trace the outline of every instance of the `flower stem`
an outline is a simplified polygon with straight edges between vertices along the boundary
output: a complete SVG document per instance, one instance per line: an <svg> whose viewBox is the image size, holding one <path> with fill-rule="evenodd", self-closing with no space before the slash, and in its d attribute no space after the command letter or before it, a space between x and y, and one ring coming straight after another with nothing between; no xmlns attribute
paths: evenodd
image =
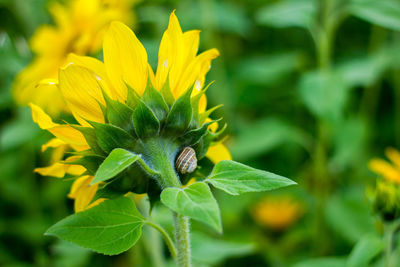
<svg viewBox="0 0 400 267"><path fill-rule="evenodd" d="M149 155L151 155L153 168L159 173L160 183L162 189L169 187L181 187L181 183L174 167L174 161L176 154L174 154L178 147L178 146L165 140L150 140L145 144ZM191 267L190 233L189 218L173 211L172 211L174 222L174 229L176 249L176 258L178 267Z"/></svg>
<svg viewBox="0 0 400 267"><path fill-rule="evenodd" d="M160 226L156 224L149 221L146 221L145 223L160 232L160 233L163 237L173 258L177 258L177 254L175 246L172 240L167 232Z"/></svg>
<svg viewBox="0 0 400 267"><path fill-rule="evenodd" d="M175 238L177 246L178 253L177 258L177 263L179 267L191 267L191 259L190 236L190 232L189 217L185 216L173 212L175 231Z"/></svg>
<svg viewBox="0 0 400 267"><path fill-rule="evenodd" d="M394 247L394 239L395 235L400 228L400 220L396 220L398 221L395 221L391 224L387 225L387 230L386 228L387 234L386 232L387 240L387 241L385 253L386 267L394 267L391 260Z"/></svg>

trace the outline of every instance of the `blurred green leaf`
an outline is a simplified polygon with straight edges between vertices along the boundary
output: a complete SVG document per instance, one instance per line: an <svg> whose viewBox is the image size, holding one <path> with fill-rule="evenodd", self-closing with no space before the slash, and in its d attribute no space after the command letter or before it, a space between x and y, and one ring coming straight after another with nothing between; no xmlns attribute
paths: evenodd
<svg viewBox="0 0 400 267"><path fill-rule="evenodd" d="M314 24L316 13L316 7L317 3L313 0L284 0L276 3L270 4L262 8L257 12L256 17L256 21L261 24L269 26L281 28L297 26L298 27L302 27L308 29Z"/></svg>
<svg viewBox="0 0 400 267"><path fill-rule="evenodd" d="M57 267L67 267L71 266L78 267L82 267L87 266L90 258L90 250L62 240L60 240L52 247L52 251L55 255L55 259L54 266Z"/></svg>
<svg viewBox="0 0 400 267"><path fill-rule="evenodd" d="M141 235L141 228L144 222L144 217L138 212L132 199L125 197L112 200L107 200L92 208L72 215L62 220L48 229L45 235L53 235L68 241L93 250L106 255L115 255L127 250L135 244Z"/></svg>
<svg viewBox="0 0 400 267"><path fill-rule="evenodd" d="M303 63L303 57L300 53L296 52L285 52L285 53L270 55L267 56L261 55L254 58L244 59L240 62L236 68L237 74L234 78L241 81L252 84L269 85L273 84L280 81L286 77L291 73L300 67Z"/></svg>
<svg viewBox="0 0 400 267"><path fill-rule="evenodd" d="M334 230L336 234L340 236L350 243L356 243L361 237L367 233L374 232L373 220L371 216L371 212L363 201L364 191L358 188L354 189L351 188L345 193L334 195L327 201L327 205L325 210L325 214L328 225Z"/></svg>
<svg viewBox="0 0 400 267"><path fill-rule="evenodd" d="M267 191L296 184L295 182L287 178L268 172L256 169L234 161L224 160L217 163L211 173L206 180L207 181L217 188L224 191L229 194L236 195L248 192L258 192Z"/></svg>
<svg viewBox="0 0 400 267"><path fill-rule="evenodd" d="M346 266L346 260L343 258L329 257L325 257L327 258L321 258L311 259L300 262L293 265L293 267L340 267Z"/></svg>
<svg viewBox="0 0 400 267"><path fill-rule="evenodd" d="M400 2L396 0L378 0L380 1L372 0L352 0L348 8L349 12L355 16L374 24L378 25L382 27L387 28L394 30L400 31Z"/></svg>
<svg viewBox="0 0 400 267"><path fill-rule="evenodd" d="M222 226L219 208L217 202L212 194L208 185L202 182L196 182L184 188L179 188L169 187L163 190L161 194L161 202L174 211L178 213L192 218L198 220L211 226L219 232L222 232Z"/></svg>
<svg viewBox="0 0 400 267"><path fill-rule="evenodd" d="M230 150L234 158L238 160L243 160L252 158L264 154L281 145L289 142L299 144L308 150L311 145L311 137L304 131L294 126L290 125L290 123L272 117L268 119L262 119L256 122L240 125L238 132L233 138ZM257 142L253 141L257 139Z"/></svg>
<svg viewBox="0 0 400 267"><path fill-rule="evenodd" d="M364 158L360 156L365 154L365 147L367 139L367 127L365 123L362 119L358 118L350 118L335 125L333 131L334 149L334 153L331 158L330 162L332 169L336 170L336 172L343 170L343 168L353 165L359 164L363 164Z"/></svg>
<svg viewBox="0 0 400 267"><path fill-rule="evenodd" d="M192 246L192 250L193 260L196 262L213 265L217 264L228 258L241 257L253 253L255 250L255 245L251 243L247 243L228 241L220 239L210 237L202 233L194 232L191 237Z"/></svg>
<svg viewBox="0 0 400 267"><path fill-rule="evenodd" d="M372 234L368 234L361 239L357 243L350 254L347 260L347 267L358 267L369 266L368 263L383 250L384 246L383 240L379 236Z"/></svg>
<svg viewBox="0 0 400 267"><path fill-rule="evenodd" d="M349 93L349 88L348 86L339 75L333 72L325 72L314 71L306 73L302 76L299 85L300 96L303 102L314 115L322 119L329 121L336 121L342 117L343 111L348 99Z"/></svg>

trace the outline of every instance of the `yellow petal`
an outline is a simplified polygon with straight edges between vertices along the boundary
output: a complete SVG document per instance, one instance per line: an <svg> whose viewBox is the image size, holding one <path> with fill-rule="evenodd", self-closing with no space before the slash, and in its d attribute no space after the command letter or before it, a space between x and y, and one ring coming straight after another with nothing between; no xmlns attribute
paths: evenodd
<svg viewBox="0 0 400 267"><path fill-rule="evenodd" d="M83 119L97 122L104 123L103 113L99 103L105 105L105 103L100 86L96 78L95 74L91 72L86 68L75 65L70 65L63 69L60 70L59 79L59 86L62 94L75 118L83 125L88 125Z"/></svg>
<svg viewBox="0 0 400 267"><path fill-rule="evenodd" d="M119 100L123 102L122 96L118 95L118 93L112 87L109 81L106 71L104 63L97 59L92 57L84 56L80 56L72 53L68 55L67 60L68 64L75 64L82 67L86 68L95 74L96 77L102 88L109 97L115 100Z"/></svg>
<svg viewBox="0 0 400 267"><path fill-rule="evenodd" d="M393 148L390 147L386 149L385 153L388 158L394 163L397 169L399 169L399 173L400 171L400 152Z"/></svg>
<svg viewBox="0 0 400 267"><path fill-rule="evenodd" d="M30 108L31 108L33 121L38 124L41 129L47 130L53 134L57 138L69 144L79 147L89 147L83 135L79 131L68 125L62 125L54 123L48 115L38 106L32 103L29 104Z"/></svg>
<svg viewBox="0 0 400 267"><path fill-rule="evenodd" d="M206 154L206 158L207 157L215 164L223 160L232 160L232 157L228 149L222 144L216 144L218 145L211 146L208 150Z"/></svg>
<svg viewBox="0 0 400 267"><path fill-rule="evenodd" d="M57 138L53 138L46 143L47 144L42 145L41 150L43 152L47 150L49 148L56 148L67 144L63 141Z"/></svg>
<svg viewBox="0 0 400 267"><path fill-rule="evenodd" d="M380 175L385 179L392 182L400 183L400 171L393 167L392 165L385 161L380 159L372 159L369 163L369 168L374 172Z"/></svg>
<svg viewBox="0 0 400 267"><path fill-rule="evenodd" d="M75 200L74 205L75 212L83 211L84 210L88 208L97 190L98 186L96 185L89 185L89 184L93 178L93 176L83 176L74 181L74 182L71 188L71 190L68 196L73 199Z"/></svg>
<svg viewBox="0 0 400 267"><path fill-rule="evenodd" d="M148 69L147 54L145 49L131 29L122 23L118 22L112 22L104 37L103 48L104 60L108 76L114 87L125 100L127 96L127 89L123 82L126 82L131 87L140 95L145 91L148 78Z"/></svg>
<svg viewBox="0 0 400 267"><path fill-rule="evenodd" d="M43 176L51 176L59 178L61 178L65 176L65 165L57 162L47 167L43 167L34 169L34 172L38 173Z"/></svg>

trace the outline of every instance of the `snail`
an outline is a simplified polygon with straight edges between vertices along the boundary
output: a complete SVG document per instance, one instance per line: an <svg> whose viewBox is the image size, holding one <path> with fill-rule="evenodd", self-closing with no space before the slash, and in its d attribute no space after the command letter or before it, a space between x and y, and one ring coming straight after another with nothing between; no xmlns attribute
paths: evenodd
<svg viewBox="0 0 400 267"><path fill-rule="evenodd" d="M197 166L197 162L196 153L194 149L190 147L185 147L179 155L176 160L175 164L176 168L181 174L185 174L193 172L196 168Z"/></svg>

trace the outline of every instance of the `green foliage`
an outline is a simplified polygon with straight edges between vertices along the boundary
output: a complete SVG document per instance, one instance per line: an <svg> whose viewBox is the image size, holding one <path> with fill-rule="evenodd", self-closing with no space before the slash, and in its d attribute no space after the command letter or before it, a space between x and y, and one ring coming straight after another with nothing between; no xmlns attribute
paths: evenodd
<svg viewBox="0 0 400 267"><path fill-rule="evenodd" d="M125 197L113 200L108 200L88 210L74 214L62 220L48 229L46 234L56 236L79 245L107 255L115 255L127 250L137 242L141 235L141 229L144 223L144 218L137 210L133 201L129 198Z"/></svg>
<svg viewBox="0 0 400 267"><path fill-rule="evenodd" d="M266 191L296 184L296 183L289 179L269 172L255 169L237 162L225 160L216 164L211 174L207 177L206 181L210 183L217 188L233 195L237 195L248 192L255 192Z"/></svg>
<svg viewBox="0 0 400 267"><path fill-rule="evenodd" d="M140 156L123 149L117 148L111 151L111 152L99 167L91 183L94 184L98 182L102 182L114 177L127 168L136 161L140 158Z"/></svg>
<svg viewBox="0 0 400 267"><path fill-rule="evenodd" d="M219 232L222 232L222 226L219 208L217 203L210 190L209 186L202 182L196 182L184 188L176 188L170 187L163 190L161 194L161 202L174 211L178 213L200 221L209 225Z"/></svg>
<svg viewBox="0 0 400 267"><path fill-rule="evenodd" d="M144 138L158 134L158 133L160 129L160 123L156 116L153 112L143 101L139 100L139 102L134 111L132 118L132 120L136 134L139 138Z"/></svg>
<svg viewBox="0 0 400 267"><path fill-rule="evenodd" d="M369 234L360 239L355 246L349 256L347 260L347 267L358 267L369 266L370 261L375 257L383 250L384 246L383 240L380 237L373 234Z"/></svg>

